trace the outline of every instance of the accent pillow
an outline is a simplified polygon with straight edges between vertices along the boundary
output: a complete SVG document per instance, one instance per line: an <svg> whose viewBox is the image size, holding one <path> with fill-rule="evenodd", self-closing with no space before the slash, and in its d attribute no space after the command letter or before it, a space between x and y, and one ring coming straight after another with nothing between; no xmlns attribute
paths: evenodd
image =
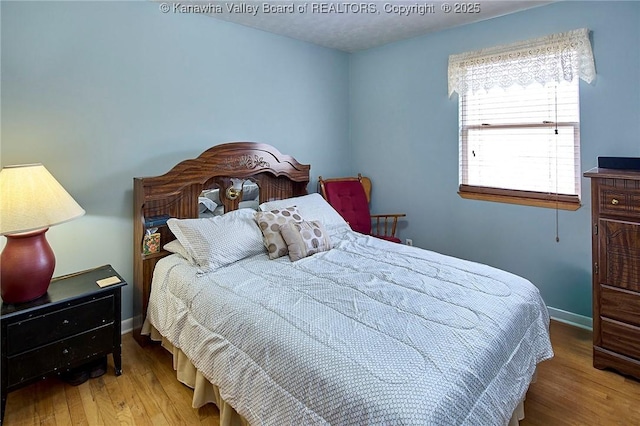
<svg viewBox="0 0 640 426"><path fill-rule="evenodd" d="M280 231L284 240L287 244L290 261L296 261L316 253L330 250L333 246L329 236L320 222L316 221L308 222L309 221L295 222L291 221L281 226Z"/></svg>
<svg viewBox="0 0 640 426"><path fill-rule="evenodd" d="M280 200L265 202L260 205L261 211L280 210L289 206L296 206L300 214L305 220L310 221L318 220L327 230L331 230L335 228L343 228L350 229L349 225L331 205L318 193L314 193L307 195Z"/></svg>
<svg viewBox="0 0 640 426"><path fill-rule="evenodd" d="M288 253L287 245L280 233L280 227L289 222L300 222L303 220L295 206L291 206L280 210L274 210L266 212L256 212L254 217L263 235L264 245L267 249L268 253L270 259L275 259L283 256Z"/></svg>
<svg viewBox="0 0 640 426"><path fill-rule="evenodd" d="M253 255L264 253L262 235L253 218L254 211L250 209L239 209L220 216L198 219L169 219L167 223L170 229L188 253L203 272L208 272Z"/></svg>

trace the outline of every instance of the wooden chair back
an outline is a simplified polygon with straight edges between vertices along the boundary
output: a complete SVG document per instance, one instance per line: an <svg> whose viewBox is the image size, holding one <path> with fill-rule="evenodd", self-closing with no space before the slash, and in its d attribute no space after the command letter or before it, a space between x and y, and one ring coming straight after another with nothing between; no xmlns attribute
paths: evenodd
<svg viewBox="0 0 640 426"><path fill-rule="evenodd" d="M369 211L370 219L373 222L369 233L373 236L395 242L402 242L395 235L397 228L398 218L407 216L404 214L371 214ZM327 193L326 183L331 182L340 182L359 181L363 188L366 198L367 205L369 205L371 200L372 185L371 180L367 177L363 176L359 173L356 177L349 177L331 178L325 179L319 176L318 184L320 193L325 199L331 203Z"/></svg>

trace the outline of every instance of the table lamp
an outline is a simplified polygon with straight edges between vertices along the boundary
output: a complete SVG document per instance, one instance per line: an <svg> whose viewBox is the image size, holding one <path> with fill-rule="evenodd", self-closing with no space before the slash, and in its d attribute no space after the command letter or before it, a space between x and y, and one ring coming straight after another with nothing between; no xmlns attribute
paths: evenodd
<svg viewBox="0 0 640 426"><path fill-rule="evenodd" d="M46 169L42 164L26 164L28 165L6 166L0 172L0 235L5 235L8 241L0 257L0 280L1 296L4 303L21 303L37 299L46 293L55 267L55 256L44 235L49 227L80 217L86 213Z"/></svg>

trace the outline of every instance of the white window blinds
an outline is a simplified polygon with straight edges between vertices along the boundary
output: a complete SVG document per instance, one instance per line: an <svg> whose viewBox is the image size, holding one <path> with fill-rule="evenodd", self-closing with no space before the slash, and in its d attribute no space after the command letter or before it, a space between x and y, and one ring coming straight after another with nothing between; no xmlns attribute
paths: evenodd
<svg viewBox="0 0 640 426"><path fill-rule="evenodd" d="M580 193L580 173L578 85L576 81L557 85L521 87L517 86L505 91L499 88L495 88L486 93L464 96L460 103L460 113L463 123L460 136L461 164L461 183L467 185L559 194L576 195Z"/></svg>

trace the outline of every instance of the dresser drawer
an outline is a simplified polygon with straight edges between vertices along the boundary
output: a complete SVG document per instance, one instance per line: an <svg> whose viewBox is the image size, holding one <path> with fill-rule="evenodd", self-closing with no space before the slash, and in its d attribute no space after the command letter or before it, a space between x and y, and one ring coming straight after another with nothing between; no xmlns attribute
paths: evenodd
<svg viewBox="0 0 640 426"><path fill-rule="evenodd" d="M114 295L109 295L104 297L83 303L67 308L33 317L23 321L16 322L7 326L7 355L11 356L39 346L45 345L90 329L113 323L114 319Z"/></svg>
<svg viewBox="0 0 640 426"><path fill-rule="evenodd" d="M607 318L601 317L601 322L600 326L602 347L634 358L640 359L640 327L626 324Z"/></svg>
<svg viewBox="0 0 640 426"><path fill-rule="evenodd" d="M20 354L8 357L7 371L8 375L8 386L12 386L46 374L52 371L62 371L69 367L76 365L98 353L108 353L112 351L114 346L114 324L109 324L77 335L69 338L60 340Z"/></svg>
<svg viewBox="0 0 640 426"><path fill-rule="evenodd" d="M602 284L633 291L640 292L640 222L634 222L601 218L599 222L598 239L599 271L595 278Z"/></svg>
<svg viewBox="0 0 640 426"><path fill-rule="evenodd" d="M606 213L619 215L638 214L640 213L640 192L632 189L627 189L605 186L600 186L599 191L599 209L601 213L606 214Z"/></svg>
<svg viewBox="0 0 640 426"><path fill-rule="evenodd" d="M600 314L601 316L640 326L640 293L633 292L604 285L600 285Z"/></svg>

